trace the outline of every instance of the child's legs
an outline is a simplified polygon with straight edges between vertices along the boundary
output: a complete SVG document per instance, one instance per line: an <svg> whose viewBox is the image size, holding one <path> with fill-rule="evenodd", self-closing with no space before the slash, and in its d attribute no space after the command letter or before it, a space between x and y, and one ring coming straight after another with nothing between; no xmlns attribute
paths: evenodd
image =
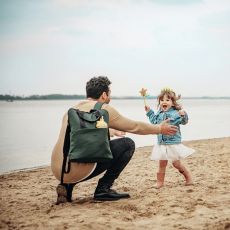
<svg viewBox="0 0 230 230"><path fill-rule="evenodd" d="M182 163L181 164L180 160L175 160L177 161L173 161L173 163L172 163L174 167L180 171L183 171L184 167Z"/></svg>
<svg viewBox="0 0 230 230"><path fill-rule="evenodd" d="M175 161L172 163L175 168L178 169L181 174L183 174L186 180L186 185L192 184L193 183L192 180L191 174L188 169L186 169L184 165L179 161L181 160L176 160L178 161Z"/></svg>
<svg viewBox="0 0 230 230"><path fill-rule="evenodd" d="M164 185L164 181L166 168L168 161L166 160L160 160L159 163L159 169L157 175L157 182L155 186L154 187L158 189L162 187Z"/></svg>
<svg viewBox="0 0 230 230"><path fill-rule="evenodd" d="M158 173L165 173L168 162L168 160L160 160L159 163L159 169Z"/></svg>

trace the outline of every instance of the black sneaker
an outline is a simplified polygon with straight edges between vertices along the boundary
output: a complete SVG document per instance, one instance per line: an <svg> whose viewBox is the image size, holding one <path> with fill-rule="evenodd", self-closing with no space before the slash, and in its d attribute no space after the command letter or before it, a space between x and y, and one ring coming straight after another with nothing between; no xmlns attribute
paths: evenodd
<svg viewBox="0 0 230 230"><path fill-rule="evenodd" d="M110 189L96 189L96 190L94 194L94 199L100 201L113 201L121 199L130 198L130 195L127 193L119 193L114 190Z"/></svg>

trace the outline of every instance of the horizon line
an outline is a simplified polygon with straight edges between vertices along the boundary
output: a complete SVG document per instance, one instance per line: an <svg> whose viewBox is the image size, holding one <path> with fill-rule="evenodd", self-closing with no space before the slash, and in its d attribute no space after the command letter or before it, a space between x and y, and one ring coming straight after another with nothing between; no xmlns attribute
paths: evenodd
<svg viewBox="0 0 230 230"><path fill-rule="evenodd" d="M2 94L0 94L0 100L12 99L19 100L27 100L36 99L34 100L41 99L49 99L53 100L57 99L86 99L86 95L79 94L35 94L27 96L21 95L23 96L18 95ZM210 96L204 95L206 96L184 96L183 99L212 99L216 98L223 99L229 99L230 97L230 96ZM143 99L143 97L141 96L131 96L127 95L125 96L111 96L112 99ZM146 99L153 99L157 98L157 96L147 96Z"/></svg>

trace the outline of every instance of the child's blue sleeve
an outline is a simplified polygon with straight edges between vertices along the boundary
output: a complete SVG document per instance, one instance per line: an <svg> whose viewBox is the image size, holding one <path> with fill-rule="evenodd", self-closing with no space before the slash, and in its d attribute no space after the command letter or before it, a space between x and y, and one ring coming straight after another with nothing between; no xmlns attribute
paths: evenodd
<svg viewBox="0 0 230 230"><path fill-rule="evenodd" d="M175 125L180 125L180 124L184 125L188 123L188 116L186 112L185 115L182 116L180 115L179 114L172 119L170 120L170 124Z"/></svg>
<svg viewBox="0 0 230 230"><path fill-rule="evenodd" d="M151 108L146 114L149 119L149 121L153 124L157 124L157 114L156 116L154 112Z"/></svg>
<svg viewBox="0 0 230 230"><path fill-rule="evenodd" d="M185 111L185 115L180 117L182 118L181 123L183 125L184 125L188 123L188 116L186 112Z"/></svg>

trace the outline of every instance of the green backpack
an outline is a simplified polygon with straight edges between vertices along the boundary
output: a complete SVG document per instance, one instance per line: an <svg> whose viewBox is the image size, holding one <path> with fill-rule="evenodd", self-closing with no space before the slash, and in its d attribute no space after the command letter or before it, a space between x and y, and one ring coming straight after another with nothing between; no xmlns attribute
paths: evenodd
<svg viewBox="0 0 230 230"><path fill-rule="evenodd" d="M66 130L65 138L64 142L63 151L64 157L63 155L62 176L61 180L63 184L63 173L69 173L70 169L70 162L90 163L99 162L107 162L113 159L112 153L110 149L109 139L109 129L108 125L109 119L109 115L107 111L101 108L104 103L97 102L94 107L90 112L85 112L77 109L71 108L68 111L68 124ZM68 158L68 167L66 171L66 164Z"/></svg>

